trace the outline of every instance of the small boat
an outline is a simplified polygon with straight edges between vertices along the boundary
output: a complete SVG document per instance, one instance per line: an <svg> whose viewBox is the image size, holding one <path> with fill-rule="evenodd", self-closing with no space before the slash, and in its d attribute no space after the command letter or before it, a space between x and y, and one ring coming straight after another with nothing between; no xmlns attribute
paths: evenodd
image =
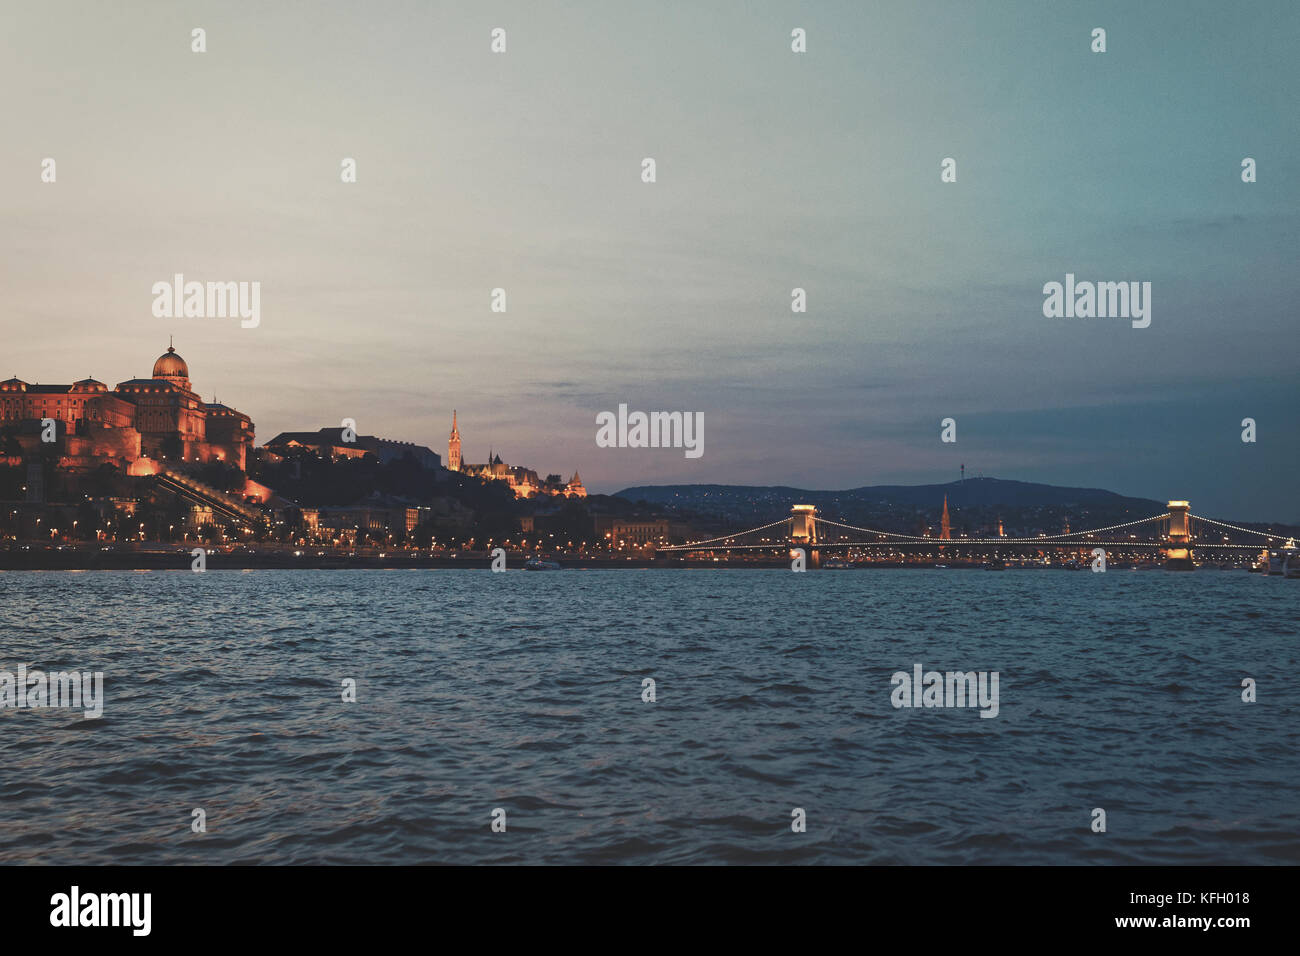
<svg viewBox="0 0 1300 956"><path fill-rule="evenodd" d="M1276 578L1288 578L1287 571L1288 564L1295 563L1300 557L1300 551L1296 550L1295 538L1287 538L1286 544L1277 550L1269 550L1269 563L1264 565L1264 555L1260 555L1261 570L1266 570Z"/></svg>
<svg viewBox="0 0 1300 956"><path fill-rule="evenodd" d="M822 563L822 569L827 570L844 570L853 568L856 566L851 562L840 560L829 560Z"/></svg>
<svg viewBox="0 0 1300 956"><path fill-rule="evenodd" d="M990 561L983 564L983 570L990 571L1001 571L1006 570L1007 566L1006 562L998 560L999 561Z"/></svg>
<svg viewBox="0 0 1300 956"><path fill-rule="evenodd" d="M1280 576L1284 578L1300 578L1300 549L1297 549L1295 539L1288 539L1280 550L1269 551L1268 558L1267 573L1272 576Z"/></svg>
<svg viewBox="0 0 1300 956"><path fill-rule="evenodd" d="M525 570L534 571L553 570L557 570L561 569L561 565L556 561L535 557L526 560L523 566Z"/></svg>

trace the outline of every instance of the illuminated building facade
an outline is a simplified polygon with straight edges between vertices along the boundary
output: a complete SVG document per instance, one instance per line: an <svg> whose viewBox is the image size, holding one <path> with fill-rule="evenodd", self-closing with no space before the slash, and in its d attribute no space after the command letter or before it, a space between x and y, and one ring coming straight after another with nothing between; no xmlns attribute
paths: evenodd
<svg viewBox="0 0 1300 956"><path fill-rule="evenodd" d="M490 453L487 462L483 464L464 463L461 456L461 439L454 410L452 427L448 444L448 469L467 475L486 480L506 482L517 498L529 498L540 495L563 497L586 497L587 493L576 470L569 482L564 482L560 475L549 475L543 479L533 469L505 464L499 454Z"/></svg>
<svg viewBox="0 0 1300 956"><path fill-rule="evenodd" d="M61 466L69 469L92 468L110 462L131 473L148 473L152 468L139 466L147 460L162 461L226 462L242 470L254 438L253 421L246 415L220 402L205 403L191 387L187 363L171 346L155 361L151 378L126 380L110 391L105 384L89 377L69 385L33 385L15 377L0 383L0 427L13 428L26 454L40 445L45 420L54 421Z"/></svg>

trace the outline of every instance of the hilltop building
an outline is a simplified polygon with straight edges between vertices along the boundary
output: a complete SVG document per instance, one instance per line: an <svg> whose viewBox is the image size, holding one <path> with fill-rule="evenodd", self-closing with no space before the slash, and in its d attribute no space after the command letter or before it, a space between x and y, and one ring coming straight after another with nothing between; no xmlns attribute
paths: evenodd
<svg viewBox="0 0 1300 956"><path fill-rule="evenodd" d="M71 471L92 469L106 463L116 464L130 474L151 474L161 469L161 460L205 462L223 461L242 469L255 435L250 417L220 402L205 403L192 388L187 364L172 345L155 361L151 378L126 380L111 390L104 383L89 377L68 385L33 385L15 377L0 383L0 427L13 429L25 455L39 448L45 419L56 422L60 466Z"/></svg>
<svg viewBox="0 0 1300 956"><path fill-rule="evenodd" d="M461 465L461 440L457 425L457 414L454 408L452 430L449 438L448 455L448 469L452 471L460 471Z"/></svg>
<svg viewBox="0 0 1300 956"><path fill-rule="evenodd" d="M463 462L461 454L461 437L458 429L456 412L453 410L453 423L448 444L448 466L450 470L481 479L506 482L517 498L529 498L540 495L571 497L586 497L587 493L576 470L569 482L564 482L560 475L552 474L543 479L533 469L505 464L499 454L495 455L490 451L487 462L483 464L474 464Z"/></svg>

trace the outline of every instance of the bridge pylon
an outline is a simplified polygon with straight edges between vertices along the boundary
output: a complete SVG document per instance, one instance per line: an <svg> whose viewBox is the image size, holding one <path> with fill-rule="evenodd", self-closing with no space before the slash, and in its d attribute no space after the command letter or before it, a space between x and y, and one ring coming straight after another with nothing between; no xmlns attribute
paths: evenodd
<svg viewBox="0 0 1300 956"><path fill-rule="evenodd" d="M790 522L790 538L792 550L798 548L805 549L807 556L807 566L814 568L820 565L819 550L814 547L817 542L817 512L815 506L811 505L796 504L792 506Z"/></svg>
<svg viewBox="0 0 1300 956"><path fill-rule="evenodd" d="M1187 500L1173 500L1168 502L1169 515L1168 546L1164 549L1167 568L1171 570L1194 570L1192 554L1192 528L1189 513L1190 505Z"/></svg>

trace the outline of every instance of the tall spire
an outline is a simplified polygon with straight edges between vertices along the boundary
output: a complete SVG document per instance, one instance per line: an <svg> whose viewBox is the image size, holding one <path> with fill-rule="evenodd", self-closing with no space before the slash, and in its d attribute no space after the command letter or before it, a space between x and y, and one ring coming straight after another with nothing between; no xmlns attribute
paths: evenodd
<svg viewBox="0 0 1300 956"><path fill-rule="evenodd" d="M454 408L453 413L453 424L448 444L448 469L454 471L459 471L461 464L461 439L458 431L456 410Z"/></svg>
<svg viewBox="0 0 1300 956"><path fill-rule="evenodd" d="M946 540L951 539L950 526L950 521L947 498L945 493L941 521L941 533L940 538Z"/></svg>

